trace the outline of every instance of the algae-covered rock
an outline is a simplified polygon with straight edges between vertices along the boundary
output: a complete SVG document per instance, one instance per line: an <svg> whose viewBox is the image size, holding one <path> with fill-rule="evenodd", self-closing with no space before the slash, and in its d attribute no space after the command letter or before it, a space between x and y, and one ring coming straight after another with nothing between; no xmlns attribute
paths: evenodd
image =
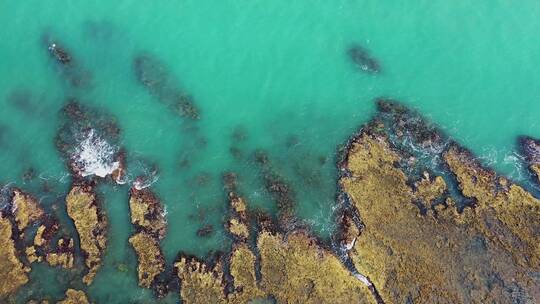
<svg viewBox="0 0 540 304"><path fill-rule="evenodd" d="M17 252L14 241L12 238L12 225L9 220L0 213L0 282L0 300L13 293L20 287L28 282L28 278L27 273L30 269L25 268L17 256Z"/></svg>
<svg viewBox="0 0 540 304"><path fill-rule="evenodd" d="M59 304L88 304L90 303L86 295L83 291L71 289L69 289L65 292L66 298L56 303Z"/></svg>
<svg viewBox="0 0 540 304"><path fill-rule="evenodd" d="M255 299L274 298L280 303L374 303L374 299L366 285L355 277L341 262L333 253L317 244L316 240L304 232L300 231L293 232L286 237L280 234L275 234L265 230L259 234L257 246L260 257L260 264L261 280L260 285L256 279L256 257L248 245L242 242L235 245L230 257L230 273L233 279L234 292L225 294L225 281L222 266L219 261L215 267L209 267L205 263L194 258L183 257L175 264L181 283L180 297L184 303L245 303Z"/></svg>
<svg viewBox="0 0 540 304"><path fill-rule="evenodd" d="M532 303L540 301L540 283L534 274L539 272L540 202L522 188L484 168L468 152L454 144L443 144L443 136L431 127L430 132L417 134L406 127L427 125L420 117L401 107L398 113L387 104L388 108L349 142L341 168L340 186L349 195L353 211L359 215L363 225L361 233L349 254L357 270L371 280L385 303ZM426 176L414 184L410 181L417 179L407 160L415 151L405 151L406 147L399 142L400 138L406 138L421 147L436 160L444 160L440 167L450 169L457 179L463 198L459 196L447 197L446 185L448 181L439 176ZM464 199L473 199L475 203L458 209L457 203L464 205ZM434 143L441 144L445 149L433 149ZM417 202L423 202L424 208L419 208ZM385 113L393 113L390 118Z"/></svg>
<svg viewBox="0 0 540 304"><path fill-rule="evenodd" d="M85 256L85 263L89 270L87 274L83 277L83 282L89 285L93 280L102 262L102 254L106 247L106 238L107 220L105 216L102 212L92 186L87 184L83 184L79 185L75 184L69 193L66 198L67 211L69 216L74 222L79 238L81 249Z"/></svg>
<svg viewBox="0 0 540 304"><path fill-rule="evenodd" d="M68 239L60 238L58 242L56 251L47 253L46 257L46 261L52 266L60 266L64 268L69 269L73 268L74 261L73 244L73 239L66 240Z"/></svg>
<svg viewBox="0 0 540 304"><path fill-rule="evenodd" d="M139 286L147 288L154 287L155 280L165 269L165 261L159 243L166 233L166 224L165 213L159 200L149 188L138 189L132 186L129 202L131 217L131 221L137 231L129 240L135 251L138 257L138 272Z"/></svg>
<svg viewBox="0 0 540 304"><path fill-rule="evenodd" d="M295 231L285 236L264 231L258 235L257 245L260 256L261 287L268 295L272 295L279 303L370 303L375 301L368 287L351 273L333 253L317 244L317 240L302 231Z"/></svg>
<svg viewBox="0 0 540 304"><path fill-rule="evenodd" d="M157 240L144 232L140 232L130 237L129 242L133 247L138 257L138 277L140 286L146 288L150 288L158 275L165 270L165 261Z"/></svg>
<svg viewBox="0 0 540 304"><path fill-rule="evenodd" d="M231 192L229 195L229 201L231 210L231 214L230 218L227 222L226 227L231 234L237 238L241 240L246 240L249 236L249 228L247 222L246 204L243 198L239 197L235 193Z"/></svg>
<svg viewBox="0 0 540 304"><path fill-rule="evenodd" d="M33 197L26 193L25 193L18 189L13 190L12 208L12 212L14 215L15 220L17 224L18 230L22 232L28 225L34 222L44 216L44 212L37 202Z"/></svg>
<svg viewBox="0 0 540 304"><path fill-rule="evenodd" d="M192 303L199 303L203 304L208 303L228 303L224 289L223 272L221 264L218 263L215 267L209 267L203 262L193 257L181 256L174 266L176 268L180 282L180 297L183 303L189 304Z"/></svg>
<svg viewBox="0 0 540 304"><path fill-rule="evenodd" d="M131 188L129 204L131 215L131 222L139 229L149 234L153 235L160 240L165 236L166 230L166 222L164 210L158 198L147 188L139 190L135 188Z"/></svg>

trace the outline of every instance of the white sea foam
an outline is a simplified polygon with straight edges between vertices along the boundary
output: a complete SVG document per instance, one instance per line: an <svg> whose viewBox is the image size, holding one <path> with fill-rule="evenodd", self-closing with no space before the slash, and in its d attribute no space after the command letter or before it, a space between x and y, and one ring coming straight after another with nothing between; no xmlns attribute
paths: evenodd
<svg viewBox="0 0 540 304"><path fill-rule="evenodd" d="M78 169L79 169L82 176L86 176L95 175L101 177L105 177L111 174L120 167L120 163L116 161L114 156L117 152L117 148L112 145L96 133L94 129L90 129L84 140L81 141L72 154L72 159Z"/></svg>
<svg viewBox="0 0 540 304"><path fill-rule="evenodd" d="M355 277L367 286L372 286L372 284L368 278L363 275L359 273L358 273L354 275Z"/></svg>
<svg viewBox="0 0 540 304"><path fill-rule="evenodd" d="M156 182L159 178L159 176L154 172L147 178L137 178L133 183L133 187L138 190L141 190L149 187Z"/></svg>

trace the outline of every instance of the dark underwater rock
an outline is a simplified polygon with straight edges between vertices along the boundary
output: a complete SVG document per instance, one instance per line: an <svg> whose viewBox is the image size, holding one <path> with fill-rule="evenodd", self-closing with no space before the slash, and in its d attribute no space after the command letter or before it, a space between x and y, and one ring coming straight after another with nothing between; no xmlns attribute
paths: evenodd
<svg viewBox="0 0 540 304"><path fill-rule="evenodd" d="M68 51L66 50L62 47L58 45L54 42L53 42L49 44L48 49L52 57L56 59L59 63L63 65L67 65L72 63L72 58Z"/></svg>
<svg viewBox="0 0 540 304"><path fill-rule="evenodd" d="M347 52L348 55L355 65L356 65L362 70L368 73L376 74L380 72L381 68L379 62L369 54L369 53L365 48L357 44L350 47Z"/></svg>
<svg viewBox="0 0 540 304"><path fill-rule="evenodd" d="M196 233L198 237L207 237L214 233L214 228L212 225L208 224L198 229Z"/></svg>
<svg viewBox="0 0 540 304"><path fill-rule="evenodd" d="M46 46L50 56L57 63L58 69L70 86L77 88L86 88L90 86L92 79L90 72L85 69L79 64L76 61L68 49L55 39L48 35L44 35L43 41Z"/></svg>
<svg viewBox="0 0 540 304"><path fill-rule="evenodd" d="M192 119L200 119L200 112L194 103L192 97L185 93L179 86L176 79L172 75L164 63L155 57L147 53L138 55L134 58L133 63L135 74L138 81L153 95L172 110L184 117Z"/></svg>

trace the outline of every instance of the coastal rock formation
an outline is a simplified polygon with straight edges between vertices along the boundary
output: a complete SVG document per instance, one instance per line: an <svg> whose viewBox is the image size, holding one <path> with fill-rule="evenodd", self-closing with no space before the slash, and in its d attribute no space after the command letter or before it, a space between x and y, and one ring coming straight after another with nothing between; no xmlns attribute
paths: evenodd
<svg viewBox="0 0 540 304"><path fill-rule="evenodd" d="M88 268L88 272L83 278L83 282L88 285L91 284L102 262L102 254L106 247L107 237L106 239L107 220L97 199L92 185L88 184L74 184L66 198L67 213L74 223L79 237L80 246L85 258L85 263Z"/></svg>
<svg viewBox="0 0 540 304"><path fill-rule="evenodd" d="M131 223L139 230L145 231L147 233L153 235L160 240L165 236L166 230L166 222L164 210L158 198L153 194L151 190L147 188L139 190L133 187L130 192L130 197L129 202L131 217Z"/></svg>
<svg viewBox="0 0 540 304"><path fill-rule="evenodd" d="M138 257L138 278L140 287L150 288L157 276L165 270L165 261L157 240L153 237L144 232L140 232L130 237L129 242L133 247Z"/></svg>
<svg viewBox="0 0 540 304"><path fill-rule="evenodd" d="M68 289L65 293L66 298L56 303L58 304L88 304L90 303L86 295L83 291L71 289Z"/></svg>
<svg viewBox="0 0 540 304"><path fill-rule="evenodd" d="M540 181L540 140L531 137L525 136L521 136L518 140L520 147L521 151L525 157L529 170L536 176L538 184Z"/></svg>
<svg viewBox="0 0 540 304"><path fill-rule="evenodd" d="M18 230L22 233L27 226L32 223L38 220L44 216L44 211L39 205L37 201L33 197L26 193L25 193L18 189L14 189L12 203L11 207L11 211L14 216L17 226Z"/></svg>
<svg viewBox="0 0 540 304"><path fill-rule="evenodd" d="M247 222L247 207L244 199L238 196L235 193L231 192L229 194L229 201L231 210L231 214L230 218L227 222L226 228L232 235L240 240L244 241L248 239L250 234L249 229Z"/></svg>
<svg viewBox="0 0 540 304"><path fill-rule="evenodd" d="M64 268L69 269L73 268L74 260L74 244L73 239L60 238L57 243L57 247L56 251L51 252L47 253L46 257L46 261L52 266L60 266Z"/></svg>
<svg viewBox="0 0 540 304"><path fill-rule="evenodd" d="M30 270L23 265L19 259L13 238L12 237L12 225L8 218L6 218L1 212L0 214L0 273L0 300L17 291L19 287L20 287L28 282L28 278L27 274Z"/></svg>
<svg viewBox="0 0 540 304"><path fill-rule="evenodd" d="M135 227L137 232L129 239L129 243L132 245L138 257L138 278L140 287L151 288L155 282L156 278L165 270L165 260L159 244L160 240L165 236L166 230L166 222L164 210L158 198L147 188L140 190L133 187L130 192L130 198L129 203L132 223Z"/></svg>
<svg viewBox="0 0 540 304"><path fill-rule="evenodd" d="M366 285L351 272L332 251L319 244L318 240L302 229L291 231L286 235L276 232L273 223L260 222L261 229L257 236L256 249L258 257L244 238L239 238L225 262L220 257L213 265L189 256L181 255L175 266L180 280L180 297L184 303L246 303L257 300L272 299L280 303L375 303L375 299ZM233 218L246 210L245 202L233 194L230 196L233 209ZM232 291L226 287L228 280L224 273L223 264L228 265L232 279ZM257 279L257 270L260 274L260 280Z"/></svg>
<svg viewBox="0 0 540 304"><path fill-rule="evenodd" d="M61 110L61 119L62 123L56 137L56 145L58 149L65 158L72 175L80 179L95 176L103 178L111 176L117 184L121 184L125 183L125 154L119 146L120 130L113 115L88 107L71 98Z"/></svg>
<svg viewBox="0 0 540 304"><path fill-rule="evenodd" d="M371 280L385 303L469 303L473 302L532 303L540 301L540 282L535 274L540 270L540 235L540 202L521 187L481 166L471 153L449 141L445 141L443 135L415 113L398 104L386 102L379 104L379 114L350 141L340 164L341 174L340 185L351 201L351 211L359 215L363 225L360 235L349 254L356 269ZM423 149L448 173L443 176L416 175L427 170L420 162L414 161L416 153L422 153ZM455 183L459 194L450 194L446 189L448 183ZM416 126L420 133L414 133Z"/></svg>

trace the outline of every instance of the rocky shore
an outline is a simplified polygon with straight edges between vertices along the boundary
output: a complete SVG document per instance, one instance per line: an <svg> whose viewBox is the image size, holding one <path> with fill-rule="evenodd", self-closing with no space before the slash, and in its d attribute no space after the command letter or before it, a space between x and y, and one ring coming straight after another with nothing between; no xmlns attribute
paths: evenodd
<svg viewBox="0 0 540 304"><path fill-rule="evenodd" d="M291 185L271 163L264 151L253 154L263 185L278 209L276 216L251 207L237 186L237 174L230 172L224 175L224 200L228 205L222 220L230 246L204 259L180 251L173 265L168 265L160 244L168 232L164 205L151 187L130 187L129 194L130 221L134 229L128 241L137 256L137 277L139 286L152 289L158 298L174 292L183 303L247 303L255 301L272 301L283 303L471 303L479 302L530 303L540 302L540 201L526 189L483 165L472 153L451 139L418 113L392 100L377 100L377 114L356 133L338 152L338 187L336 221L337 230L328 241L317 237L295 214L296 195ZM31 280L29 274L33 263L43 262L65 269L76 268L78 255L82 255L86 272L80 280L89 286L101 267L107 246L107 219L95 187L102 177L115 175L111 170L104 176L84 176L85 170L74 161L79 154L80 136L87 126L92 126L118 147L118 130L107 123L90 122L94 116L77 104L68 104L64 110L69 117L56 142L66 157L74 178L65 200L65 208L74 225L76 235L65 234L60 224L32 195L16 188L10 189L0 214L0 254L4 257L0 263L0 301L10 297ZM538 141L524 137L518 142L533 174L540 167ZM70 282L64 298L58 303L89 303L83 284ZM102 164L119 161L120 150L116 147Z"/></svg>
<svg viewBox="0 0 540 304"><path fill-rule="evenodd" d="M356 269L371 280L385 303L398 303L409 302L420 303L517 302L537 302L540 298L540 283L534 275L539 269L539 256L540 202L524 189L480 164L469 151L448 139L436 127L421 128L422 133L414 133L414 126L429 125L419 114L396 103L385 102L383 110L351 139L346 148L340 167L340 186L351 201L350 207L361 219L363 227L349 255ZM444 168L445 176L437 176L421 163L413 161L414 152L401 143L405 138L414 145L427 149L440 161L439 168ZM446 190L446 184L453 184L462 196L452 195ZM459 209L462 197L469 199L474 203ZM445 148L437 150L432 149L435 144ZM407 125L406 134L400 126ZM426 172L418 177L414 172Z"/></svg>

